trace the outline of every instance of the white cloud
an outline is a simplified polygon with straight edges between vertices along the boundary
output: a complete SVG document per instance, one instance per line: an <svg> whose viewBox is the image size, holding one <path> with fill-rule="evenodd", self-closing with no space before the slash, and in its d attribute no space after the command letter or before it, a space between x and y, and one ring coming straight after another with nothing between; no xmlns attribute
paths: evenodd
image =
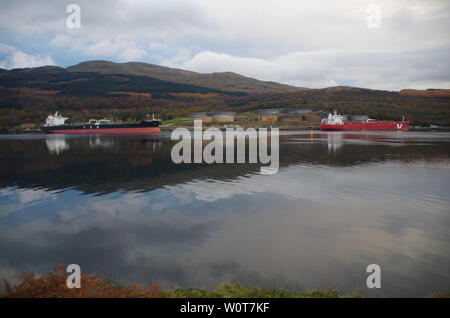
<svg viewBox="0 0 450 318"><path fill-rule="evenodd" d="M50 42L53 45L60 48L69 47L72 52L76 52L88 58L106 57L118 59L120 61L130 61L148 58L149 56L149 51L145 48L141 48L135 41L123 39L104 39L97 41L87 41L78 35L72 35L61 33L54 36Z"/></svg>
<svg viewBox="0 0 450 318"><path fill-rule="evenodd" d="M10 60L10 64L9 68L22 68L42 66L49 65L55 65L54 61L53 60L50 56L45 56L37 55L35 56L27 54L21 51L17 51L12 54L13 55L9 58Z"/></svg>
<svg viewBox="0 0 450 318"><path fill-rule="evenodd" d="M181 48L177 50L175 54L173 55L168 59L161 62L161 65L171 67L177 67L184 64L194 56L194 53L193 48L189 47L184 47L186 48ZM203 71L199 70L197 71L201 72Z"/></svg>
<svg viewBox="0 0 450 318"><path fill-rule="evenodd" d="M169 46L167 44L159 42L152 42L148 45L148 49L151 50L170 49L169 48Z"/></svg>
<svg viewBox="0 0 450 318"><path fill-rule="evenodd" d="M6 69L22 68L35 67L49 65L56 65L51 56L35 55L31 55L23 52L13 47L5 45L0 43L0 55L6 56L0 62L0 67Z"/></svg>
<svg viewBox="0 0 450 318"><path fill-rule="evenodd" d="M324 87L337 85L337 79L346 79L355 81L357 86L394 90L409 87L426 89L432 87L450 87L450 79L447 75L450 65L448 57L439 53L443 51L448 51L448 46L437 46L431 48L407 51L383 50L326 50L307 52L295 52L271 58L246 58L220 53L208 51L201 52L192 57L175 61L171 59L162 63L168 66L182 68L205 73L230 71L264 80L271 80L293 85L312 87ZM433 61L435 66L430 65L425 61ZM420 66L425 63L424 67Z"/></svg>
<svg viewBox="0 0 450 318"><path fill-rule="evenodd" d="M146 55L147 57L147 52L144 50L137 48L129 48L131 49L127 49L119 54L119 59L123 60L124 61L134 61L145 57Z"/></svg>
<svg viewBox="0 0 450 318"><path fill-rule="evenodd" d="M0 217L2 217L12 213L20 211L34 205L41 203L45 201L49 202L57 199L57 194L51 191L47 191L39 189L27 189L9 188L5 188L0 190L0 198L3 196L8 197L10 203L2 205L2 208L0 212Z"/></svg>
<svg viewBox="0 0 450 318"><path fill-rule="evenodd" d="M51 41L50 40L51 45L58 47L63 47L69 45L71 41L71 37L67 34L56 34Z"/></svg>

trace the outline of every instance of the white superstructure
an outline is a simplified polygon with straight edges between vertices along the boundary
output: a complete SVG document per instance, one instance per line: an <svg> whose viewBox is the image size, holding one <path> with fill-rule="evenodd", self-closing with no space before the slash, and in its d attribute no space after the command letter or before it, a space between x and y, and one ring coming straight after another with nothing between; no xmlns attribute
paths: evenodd
<svg viewBox="0 0 450 318"><path fill-rule="evenodd" d="M329 113L327 118L324 118L321 123L321 124L336 125L343 125L344 123L344 118L343 116L338 114L336 110L334 110L334 114Z"/></svg>
<svg viewBox="0 0 450 318"><path fill-rule="evenodd" d="M57 126L64 125L66 120L69 118L63 117L57 112L56 111L54 115L49 114L46 120L45 125L46 126Z"/></svg>

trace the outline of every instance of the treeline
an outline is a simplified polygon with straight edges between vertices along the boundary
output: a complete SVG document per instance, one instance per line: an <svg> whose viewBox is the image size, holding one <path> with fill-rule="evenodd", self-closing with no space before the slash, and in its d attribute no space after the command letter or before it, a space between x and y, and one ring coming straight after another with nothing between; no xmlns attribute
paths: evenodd
<svg viewBox="0 0 450 318"><path fill-rule="evenodd" d="M137 92L149 94L154 98L174 99L175 97L170 93L197 93L201 94L214 93L220 93L226 95L242 96L246 93L238 92L225 92L210 88L187 84L171 82L149 77L119 74L115 75L86 72L70 72L63 69L57 70L44 68L43 70L36 69L32 71L25 71L21 69L0 73L0 86L4 88L31 88L56 92L60 96L110 96L112 92Z"/></svg>
<svg viewBox="0 0 450 318"><path fill-rule="evenodd" d="M383 91L346 87L335 87L323 89L308 89L291 92L269 93L256 93L226 92L215 89L180 83L171 82L149 77L119 74L114 75L89 72L69 72L65 69L56 67L31 68L0 72L0 129L4 131L26 123L42 124L48 114L57 110L77 122L107 116L114 116L117 120L128 121L142 120L148 114L154 113L162 119L169 119L197 111L243 111L264 108L279 108L290 109L303 108L315 110L325 113L336 109L343 114L364 114L379 120L400 120L403 116L414 125L428 125L432 124L450 126L450 94L436 94L432 91L425 94Z"/></svg>

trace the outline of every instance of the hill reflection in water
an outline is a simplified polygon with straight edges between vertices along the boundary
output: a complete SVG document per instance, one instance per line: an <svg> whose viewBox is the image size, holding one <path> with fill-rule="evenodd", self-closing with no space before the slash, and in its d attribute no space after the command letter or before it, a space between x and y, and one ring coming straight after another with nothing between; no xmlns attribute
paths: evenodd
<svg viewBox="0 0 450 318"><path fill-rule="evenodd" d="M40 188L52 190L74 188L87 193L108 193L120 190L150 190L174 184L200 179L226 180L258 173L260 164L184 164L178 165L173 163L170 157L170 151L175 142L170 140L169 135L131 136L95 135L78 136L51 135L32 138L11 138L0 140L0 148L3 154L0 170L0 187L16 186L26 188ZM447 161L450 150L448 143L438 134L415 138L411 134L391 133L366 134L362 133L332 133L306 132L302 134L288 134L280 136L280 169L298 165L305 165L331 167L336 166L346 167L395 161L406 163L416 161Z"/></svg>

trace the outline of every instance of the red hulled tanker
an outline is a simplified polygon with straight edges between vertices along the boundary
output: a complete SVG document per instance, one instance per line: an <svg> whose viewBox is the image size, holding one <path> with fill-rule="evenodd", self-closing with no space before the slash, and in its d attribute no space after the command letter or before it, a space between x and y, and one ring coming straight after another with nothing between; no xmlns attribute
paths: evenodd
<svg viewBox="0 0 450 318"><path fill-rule="evenodd" d="M373 119L368 119L364 122L359 122L345 121L343 116L338 114L335 110L333 114L328 114L328 117L323 119L319 128L324 131L409 131L409 121L377 121Z"/></svg>

